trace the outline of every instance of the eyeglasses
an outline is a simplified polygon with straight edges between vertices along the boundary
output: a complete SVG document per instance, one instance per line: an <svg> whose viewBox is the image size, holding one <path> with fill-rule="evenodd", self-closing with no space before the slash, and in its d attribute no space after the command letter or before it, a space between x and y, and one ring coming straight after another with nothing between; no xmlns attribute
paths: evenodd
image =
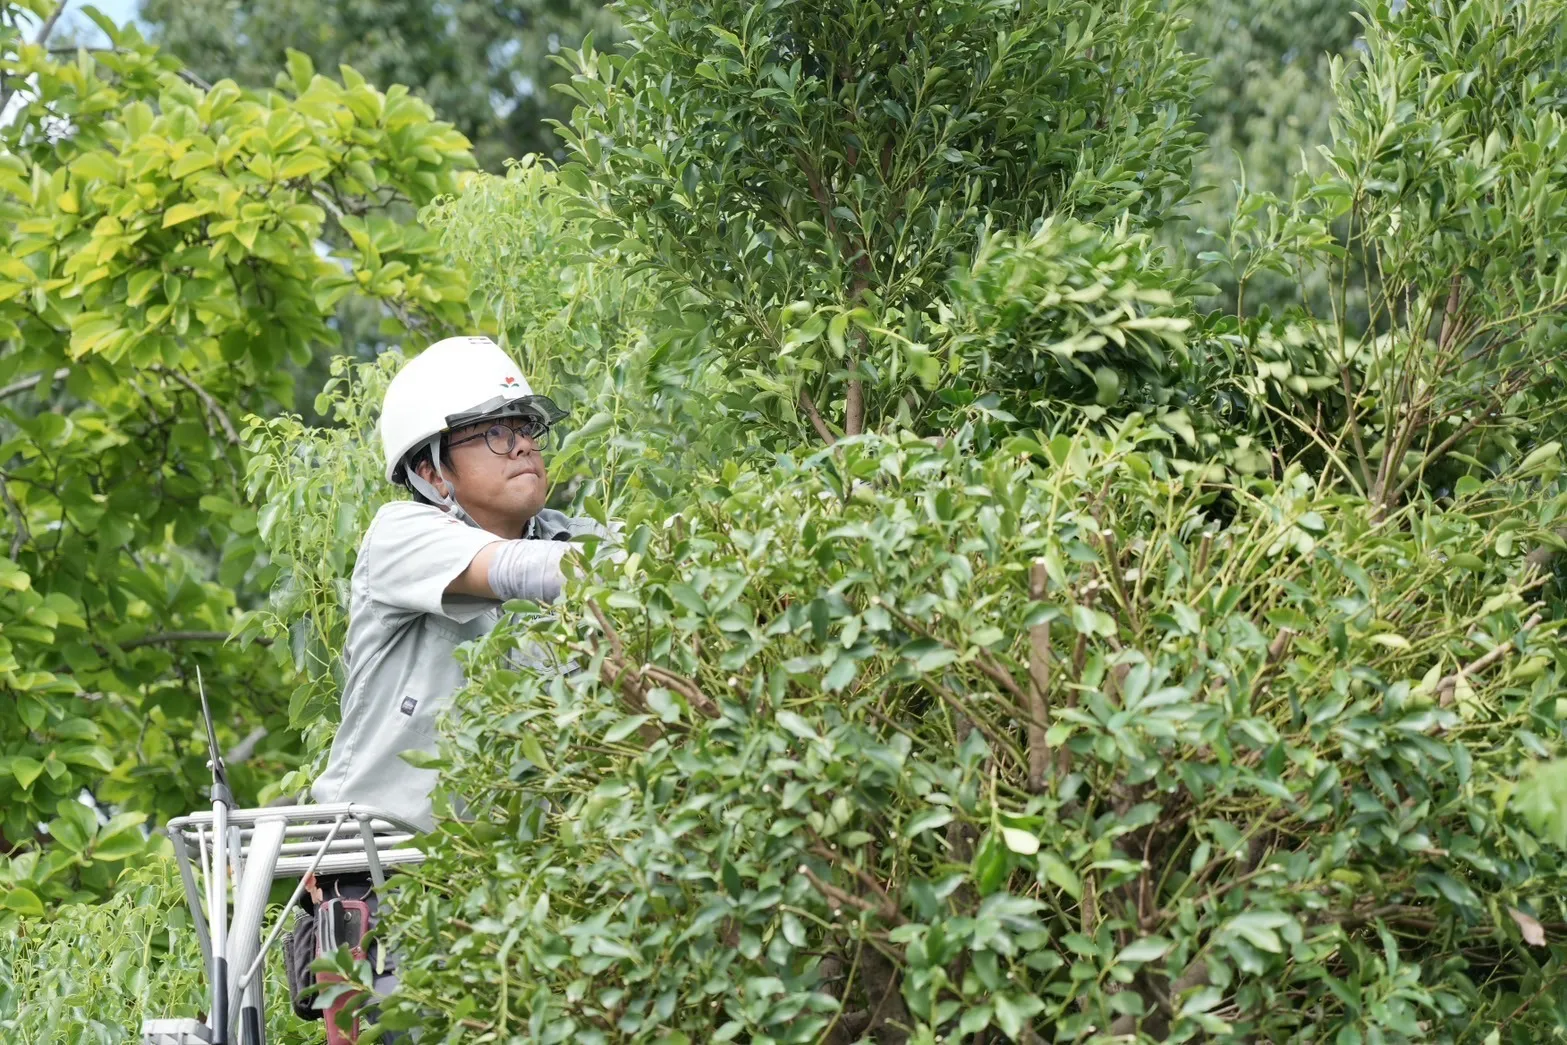
<svg viewBox="0 0 1567 1045"><path fill-rule="evenodd" d="M482 438L492 453L502 456L510 454L514 450L518 436L529 439L537 451L547 447L550 426L542 421L530 418L521 418L492 424L480 433L448 443L448 449Z"/></svg>

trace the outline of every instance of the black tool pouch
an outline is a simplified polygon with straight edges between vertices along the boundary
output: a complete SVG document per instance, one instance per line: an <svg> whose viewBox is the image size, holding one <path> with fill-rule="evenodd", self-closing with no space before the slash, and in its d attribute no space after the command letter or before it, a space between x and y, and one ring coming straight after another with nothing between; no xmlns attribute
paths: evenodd
<svg viewBox="0 0 1567 1045"><path fill-rule="evenodd" d="M317 956L317 933L315 915L308 909L300 907L292 930L281 937L285 969L292 1008L296 1016L304 1020L318 1020L322 1018L322 1010L315 1008L316 988L316 974L310 970L310 966Z"/></svg>

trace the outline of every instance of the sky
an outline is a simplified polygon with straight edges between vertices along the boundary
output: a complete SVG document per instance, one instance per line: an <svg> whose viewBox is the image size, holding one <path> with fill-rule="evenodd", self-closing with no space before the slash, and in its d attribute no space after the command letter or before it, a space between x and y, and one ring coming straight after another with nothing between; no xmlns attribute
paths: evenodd
<svg viewBox="0 0 1567 1045"><path fill-rule="evenodd" d="M95 6L117 23L123 23L133 17L139 6L139 0L97 0Z"/></svg>
<svg viewBox="0 0 1567 1045"><path fill-rule="evenodd" d="M93 0L92 5L116 23L122 25L134 18L139 8L139 0ZM73 0L63 19L73 24L81 38L85 41L91 36L97 36L97 29L88 19L81 15L80 8L87 5L81 0Z"/></svg>

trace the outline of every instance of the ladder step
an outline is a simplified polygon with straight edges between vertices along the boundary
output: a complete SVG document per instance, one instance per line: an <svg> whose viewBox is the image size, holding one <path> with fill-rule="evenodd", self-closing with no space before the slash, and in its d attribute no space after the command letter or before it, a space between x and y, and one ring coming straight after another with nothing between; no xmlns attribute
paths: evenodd
<svg viewBox="0 0 1567 1045"><path fill-rule="evenodd" d="M142 1028L142 1045L208 1045L212 1042L211 1031L203 1021L190 1018L145 1019Z"/></svg>

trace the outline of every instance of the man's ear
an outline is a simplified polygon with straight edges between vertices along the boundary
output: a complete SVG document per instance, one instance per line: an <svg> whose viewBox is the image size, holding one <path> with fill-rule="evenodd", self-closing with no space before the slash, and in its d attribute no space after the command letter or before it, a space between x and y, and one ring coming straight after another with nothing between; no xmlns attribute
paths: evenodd
<svg viewBox="0 0 1567 1045"><path fill-rule="evenodd" d="M451 489L448 482L436 474L433 463L428 460L422 460L415 466L415 470L424 480L432 485L438 492L447 497L451 496Z"/></svg>

